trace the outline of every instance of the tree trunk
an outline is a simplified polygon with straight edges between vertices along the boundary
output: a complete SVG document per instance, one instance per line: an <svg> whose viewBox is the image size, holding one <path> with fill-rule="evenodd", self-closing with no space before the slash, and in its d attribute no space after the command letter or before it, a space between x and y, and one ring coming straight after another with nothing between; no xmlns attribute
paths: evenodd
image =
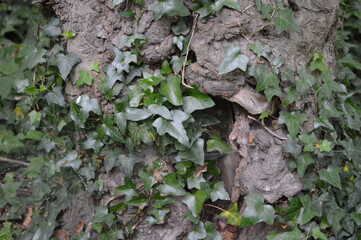
<svg viewBox="0 0 361 240"><path fill-rule="evenodd" d="M198 86L200 90L215 97L223 98L230 102L219 108L233 107L229 119L229 130L226 134L235 153L225 156L219 163L225 185L235 203L241 195L260 193L272 204L283 196L291 197L302 189L301 181L297 174L289 171L286 163L287 156L282 150L287 143L287 131L279 127L275 121L258 121L256 115L266 111L276 116L281 108L277 100L268 102L263 94L254 92L255 80L240 70L221 75L217 72L224 56L223 46L239 45L242 53L250 58L249 66L266 60L265 66L270 69L272 61L278 58L285 60L279 71L290 69L298 73L311 62L315 52L322 54L329 68L335 76L335 54L334 43L338 17L338 0L294 0L282 1L284 6L292 8L295 21L300 30L299 32L287 31L278 34L273 24L265 24L253 0L239 0L242 11L223 8L215 17L205 21L194 16L185 17L185 21L188 27L196 27L187 34L194 34L190 46L189 57L193 62L185 68L185 83ZM114 58L113 47L117 45L121 37L137 32L145 35L149 40L141 49L140 54L144 62L154 68L178 53L173 41L172 28L177 21L177 17L169 17L165 15L158 21L153 20L153 12L146 9L155 0L145 0L142 8L128 0L113 8L112 0L55 0L53 8L57 16L61 19L63 31L73 31L77 36L73 39L69 39L66 44L67 52L73 51L83 60L73 72L69 81L66 85L65 91L69 101L84 93L97 98L102 99L96 82L90 87L75 87L78 70L89 70L92 62L100 62L101 66L109 64ZM189 224L185 224L182 219L185 213L185 208L177 203L167 226L141 232L136 233L135 239L176 239L189 230ZM314 99L303 99L297 103L296 108L309 115L309 120L303 125L304 129L313 128ZM258 57L247 46L258 41L273 48L267 59ZM135 18L123 18L120 13L129 8L135 12ZM183 4L191 9L193 1L185 0ZM176 229L171 238L168 232L172 227ZM262 3L276 4L276 0L267 0ZM245 234L255 234L248 229ZM294 80L298 80L297 73ZM244 235L239 239L246 239Z"/></svg>

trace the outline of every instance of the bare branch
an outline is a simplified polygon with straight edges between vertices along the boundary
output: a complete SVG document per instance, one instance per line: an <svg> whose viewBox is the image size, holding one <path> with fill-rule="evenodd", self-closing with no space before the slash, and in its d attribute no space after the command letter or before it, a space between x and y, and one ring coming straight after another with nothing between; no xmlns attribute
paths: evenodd
<svg viewBox="0 0 361 240"><path fill-rule="evenodd" d="M3 157L0 157L0 162L6 162L15 164L19 164L27 167L29 166L29 163L17 160L7 158Z"/></svg>

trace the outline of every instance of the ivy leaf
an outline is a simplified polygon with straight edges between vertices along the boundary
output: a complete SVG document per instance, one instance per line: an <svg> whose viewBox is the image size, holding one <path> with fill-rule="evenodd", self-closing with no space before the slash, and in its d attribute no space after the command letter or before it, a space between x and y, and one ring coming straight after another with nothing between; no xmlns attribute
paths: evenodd
<svg viewBox="0 0 361 240"><path fill-rule="evenodd" d="M236 0L216 0L214 4L215 6L215 13L219 12L224 6L225 6L232 9L236 10L240 12L241 10L241 8L239 2Z"/></svg>
<svg viewBox="0 0 361 240"><path fill-rule="evenodd" d="M128 35L123 35L120 39L118 44L117 45L118 48L121 49L124 47L130 48L133 46L137 47L137 42L144 43L147 41L147 37L144 35L137 32L133 32L131 35L127 36Z"/></svg>
<svg viewBox="0 0 361 240"><path fill-rule="evenodd" d="M76 86L78 87L85 84L90 85L92 85L93 78L87 71L81 70L79 72L80 75L78 81L77 79Z"/></svg>
<svg viewBox="0 0 361 240"><path fill-rule="evenodd" d="M249 49L253 51L258 57L263 57L268 58L268 54L272 52L272 48L270 46L262 44L261 42L257 40L256 42L249 45Z"/></svg>
<svg viewBox="0 0 361 240"><path fill-rule="evenodd" d="M153 105L148 106L148 110L153 114L155 114L159 115L165 119L169 120L173 120L172 116L170 112L165 106L161 106L156 104L151 104Z"/></svg>
<svg viewBox="0 0 361 240"><path fill-rule="evenodd" d="M61 35L65 37L67 39L69 39L75 37L76 35L74 32L70 31L64 31Z"/></svg>
<svg viewBox="0 0 361 240"><path fill-rule="evenodd" d="M140 156L134 153L129 153L131 154L127 155L122 154L118 156L118 157L120 164L124 170L125 173L129 176L133 175L133 173L134 165L139 162L142 162L143 160L144 159Z"/></svg>
<svg viewBox="0 0 361 240"><path fill-rule="evenodd" d="M328 183L337 188L342 189L341 182L339 174L341 170L339 167L334 166L330 165L327 169L321 169L320 172L320 179L327 182Z"/></svg>
<svg viewBox="0 0 361 240"><path fill-rule="evenodd" d="M116 113L115 116L115 121L117 124L122 134L125 134L126 129L127 125L127 120L126 113Z"/></svg>
<svg viewBox="0 0 361 240"><path fill-rule="evenodd" d="M282 104L282 106L286 106L292 103L297 101L298 99L298 95L297 97L296 91L294 87L289 86L289 87L284 88L285 96L287 97L284 97Z"/></svg>
<svg viewBox="0 0 361 240"><path fill-rule="evenodd" d="M125 1L123 0L113 0L112 2L113 6L116 6L122 3L123 2Z"/></svg>
<svg viewBox="0 0 361 240"><path fill-rule="evenodd" d="M205 227L207 235L208 236L204 239L206 240L222 240L222 238L221 234L217 231L214 224L210 222L205 222Z"/></svg>
<svg viewBox="0 0 361 240"><path fill-rule="evenodd" d="M332 143L326 139L324 140L322 140L321 145L320 143L318 147L321 152L323 151L326 152L330 152L332 150L331 145Z"/></svg>
<svg viewBox="0 0 361 240"><path fill-rule="evenodd" d="M315 239L327 240L328 239L326 235L322 232L321 233L320 227L316 227L312 228L312 237Z"/></svg>
<svg viewBox="0 0 361 240"><path fill-rule="evenodd" d="M200 110L213 107L215 104L213 100L208 96L200 92L197 87L193 87L193 89L187 89L187 91L190 95L183 98L183 103L184 101L183 107L185 112L189 114L190 114L196 110Z"/></svg>
<svg viewBox="0 0 361 240"><path fill-rule="evenodd" d="M174 37L173 38L173 44L175 44L181 52L183 49L183 45L184 37L182 36L176 36Z"/></svg>
<svg viewBox="0 0 361 240"><path fill-rule="evenodd" d="M125 140L123 136L119 130L115 127L115 120L114 115L112 115L108 114L110 115L105 115L103 118L103 127L105 130L105 134L109 136L113 140L117 142L124 143L125 141Z"/></svg>
<svg viewBox="0 0 361 240"><path fill-rule="evenodd" d="M229 210L220 213L220 216L226 217L228 224L235 225L235 226L239 226L241 224L242 218L238 209L238 207L237 203L233 203L228 209Z"/></svg>
<svg viewBox="0 0 361 240"><path fill-rule="evenodd" d="M95 153L99 153L100 149L104 144L96 138L98 133L92 132L87 135L87 139L83 144L83 148L86 149L93 149Z"/></svg>
<svg viewBox="0 0 361 240"><path fill-rule="evenodd" d="M206 228L205 230L204 224L203 222L199 222L197 225L193 226L193 231L189 233L188 238L188 240L195 240L206 239L207 235Z"/></svg>
<svg viewBox="0 0 361 240"><path fill-rule="evenodd" d="M264 92L266 96L267 101L271 101L272 97L275 96L282 97L282 92L278 85L275 87L270 87L266 88ZM279 79L275 80L278 81L278 80Z"/></svg>
<svg viewBox="0 0 361 240"><path fill-rule="evenodd" d="M304 122L308 119L307 118L304 114L303 116L299 111L292 111L291 113L285 110L280 111L280 115L278 121L279 124L286 124L288 130L292 138L295 139L303 122Z"/></svg>
<svg viewBox="0 0 361 240"><path fill-rule="evenodd" d="M148 109L144 109L130 108L126 108L126 118L131 121L140 121L146 119L152 115L152 112L148 111Z"/></svg>
<svg viewBox="0 0 361 240"><path fill-rule="evenodd" d="M66 104L65 99L62 92L62 87L58 86L57 86L53 88L52 91L47 93L44 97L48 104L50 105L54 104L58 105L62 107L66 107L67 106L67 102Z"/></svg>
<svg viewBox="0 0 361 240"><path fill-rule="evenodd" d="M245 72L247 69L247 65L249 61L249 59L246 55L242 54L241 53L240 47L236 45L232 45L234 46L227 46L223 47L224 53L225 51L225 56L219 68L219 74L224 74L228 73L237 69L240 69Z"/></svg>
<svg viewBox="0 0 361 240"><path fill-rule="evenodd" d="M306 170L309 165L315 162L313 158L309 155L311 154L305 153L307 154L303 154L297 157L297 166L298 174L301 176L299 177L303 177Z"/></svg>
<svg viewBox="0 0 361 240"><path fill-rule="evenodd" d="M270 205L265 205L263 196L260 194L251 194L253 195L248 195L244 197L247 206L244 212L242 220L240 226L243 227L252 225L261 222L265 222L268 224L272 225L275 217L275 212L272 206Z"/></svg>
<svg viewBox="0 0 361 240"><path fill-rule="evenodd" d="M152 125L157 129L158 134L162 136L166 133L167 133L178 141L182 144L186 146L190 145L189 144L189 140L187 134L183 125L182 122L188 119L189 115L179 110L173 110L172 112L174 121L171 121L167 120L161 117L157 118L153 123Z"/></svg>
<svg viewBox="0 0 361 240"><path fill-rule="evenodd" d="M256 79L257 83L255 91L258 92L262 91L268 87L279 88L279 80L277 76L274 72L270 73L269 72L267 68L265 66L261 65L256 68Z"/></svg>
<svg viewBox="0 0 361 240"><path fill-rule="evenodd" d="M130 68L130 63L137 63L137 55L130 53L132 52L126 51L120 51L119 49L115 48L114 49L115 57L112 63L112 64L116 69L118 74L124 72L122 71L129 72Z"/></svg>
<svg viewBox="0 0 361 240"><path fill-rule="evenodd" d="M224 183L222 182L218 182L213 185L212 190L210 194L210 195L212 202L214 202L218 200L230 200L229 194L228 193L225 189L224 187Z"/></svg>
<svg viewBox="0 0 361 240"><path fill-rule="evenodd" d="M89 112L92 112L98 115L101 115L101 110L97 99L95 98L91 98L86 94L79 96L76 100L76 104L81 107L81 111L87 114L89 114Z"/></svg>
<svg viewBox="0 0 361 240"><path fill-rule="evenodd" d="M150 191L153 186L157 183L157 181L154 175L149 174L146 170L147 167L143 167L139 173L139 176L144 186L144 190L148 192Z"/></svg>
<svg viewBox="0 0 361 240"><path fill-rule="evenodd" d="M176 178L176 175L173 173L171 173L163 177L164 184L159 185L158 189L161 193L173 196L184 196L186 193L182 186L178 181Z"/></svg>
<svg viewBox="0 0 361 240"><path fill-rule="evenodd" d="M189 160L199 165L203 166L204 164L204 140L200 138L198 138L192 145L189 149L188 147L185 151L180 151L178 156L182 159Z"/></svg>
<svg viewBox="0 0 361 240"><path fill-rule="evenodd" d="M232 149L227 143L220 139L219 135L213 134L211 135L211 139L207 141L207 152L210 152L217 151L221 153L233 153L233 151Z"/></svg>
<svg viewBox="0 0 361 240"><path fill-rule="evenodd" d="M57 36L61 35L62 31L60 27L60 19L56 18L51 18L46 25L43 26L43 31L49 36Z"/></svg>
<svg viewBox="0 0 361 240"><path fill-rule="evenodd" d="M107 76L107 78L105 78L104 85L104 89L105 91L109 91L119 79L120 82L123 82L125 79L124 73L122 72L118 72L115 66L111 65L107 65L104 70Z"/></svg>
<svg viewBox="0 0 361 240"><path fill-rule="evenodd" d="M303 134L299 136L299 137L305 145L303 150L305 151L309 151L310 152L314 151L314 145L316 144L317 140L317 139L314 133L311 133L311 135L303 135Z"/></svg>
<svg viewBox="0 0 361 240"><path fill-rule="evenodd" d="M71 167L75 170L79 169L80 165L81 165L81 161L78 157L78 153L75 151L71 151L73 152L68 153L65 157L57 162L57 164L58 166Z"/></svg>
<svg viewBox="0 0 361 240"><path fill-rule="evenodd" d="M182 202L186 204L194 217L198 217L201 211L203 204L207 197L207 194L201 190L197 190L194 194L187 193L185 197L182 198Z"/></svg>
<svg viewBox="0 0 361 240"><path fill-rule="evenodd" d="M267 240L296 240L305 239L305 237L303 233L301 233L301 232L298 228L294 228L291 232L286 232L278 234L275 231L275 233L271 235L267 235Z"/></svg>
<svg viewBox="0 0 361 240"><path fill-rule="evenodd" d="M332 78L331 73L327 72L322 74L321 77L323 81L323 83L319 89L318 92L318 96L322 99L328 99L332 98L332 92L346 92L345 86L341 84L336 83Z"/></svg>
<svg viewBox="0 0 361 240"><path fill-rule="evenodd" d="M108 227L110 227L113 225L115 216L112 214L108 213L108 208L106 207L100 206L95 208L95 213L92 219L92 223L103 223L107 224Z"/></svg>
<svg viewBox="0 0 361 240"><path fill-rule="evenodd" d="M310 74L307 71L305 67L303 67L300 71L300 77L298 81L296 83L296 91L302 95L306 95L307 94L309 89L312 87L315 82L314 77Z"/></svg>
<svg viewBox="0 0 361 240"><path fill-rule="evenodd" d="M313 71L318 70L322 72L327 72L329 71L326 66L323 60L324 56L321 54L315 53L312 62L310 64L310 70Z"/></svg>
<svg viewBox="0 0 361 240"><path fill-rule="evenodd" d="M172 30L175 35L186 35L190 30L191 29L187 27L185 23L184 18L180 18L177 22L177 25L172 27Z"/></svg>
<svg viewBox="0 0 361 240"><path fill-rule="evenodd" d="M81 62L81 60L74 52L70 52L66 55L59 53L56 55L56 59L57 63L62 79L65 81L72 69L76 64Z"/></svg>
<svg viewBox="0 0 361 240"><path fill-rule="evenodd" d="M160 94L161 94L166 97L169 102L176 106L179 106L183 104L182 98L182 94L180 86L180 82L181 80L179 76L172 74L167 77L167 79L166 83L161 82Z"/></svg>
<svg viewBox="0 0 361 240"><path fill-rule="evenodd" d="M164 224L165 222L166 217L170 211L170 209L168 208L164 208L162 209L153 209L148 213L153 217L154 217L158 225L159 224Z"/></svg>
<svg viewBox="0 0 361 240"><path fill-rule="evenodd" d="M118 158L121 154L121 152L119 148L104 148L101 153L102 156L104 156L104 166L107 173L109 173L114 167L119 165L118 160Z"/></svg>
<svg viewBox="0 0 361 240"><path fill-rule="evenodd" d="M33 46L32 46L27 53L25 58L24 61L26 65L29 69L31 69L40 63L45 63L46 61L47 60L43 58L46 52L47 52L46 49L40 48Z"/></svg>
<svg viewBox="0 0 361 240"><path fill-rule="evenodd" d="M101 63L98 62L93 62L90 67L90 70L94 71L98 73L100 72L99 64Z"/></svg>
<svg viewBox="0 0 361 240"><path fill-rule="evenodd" d="M154 12L154 20L159 20L165 13L169 16L173 16L177 15L182 17L187 16L191 15L190 14L189 10L183 5L182 1L178 0L158 0L150 5L149 5L148 9Z"/></svg>
<svg viewBox="0 0 361 240"><path fill-rule="evenodd" d="M274 18L274 23L276 27L276 30L278 34L282 33L283 31L290 30L297 32L300 32L300 28L295 24L292 14L292 10L288 8L287 8L277 11L278 16Z"/></svg>
<svg viewBox="0 0 361 240"><path fill-rule="evenodd" d="M201 189L201 183L206 183L207 181L203 178L203 174L198 175L200 176L194 177L188 177L187 180L187 185L188 189L193 189L193 188L197 189Z"/></svg>

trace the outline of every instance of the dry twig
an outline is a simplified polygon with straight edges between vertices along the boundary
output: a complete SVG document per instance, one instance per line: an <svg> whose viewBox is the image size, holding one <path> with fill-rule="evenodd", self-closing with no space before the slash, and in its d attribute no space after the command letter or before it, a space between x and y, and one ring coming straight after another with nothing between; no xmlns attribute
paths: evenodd
<svg viewBox="0 0 361 240"><path fill-rule="evenodd" d="M187 61L190 48L190 47L197 23L197 20L199 15L197 14L196 13L194 20L192 28L192 32L191 33L190 39L187 46L185 59L184 60L181 73L181 81L182 85L188 88L194 88L186 83L185 82L185 78L184 80L185 74L185 68Z"/></svg>
<svg viewBox="0 0 361 240"><path fill-rule="evenodd" d="M28 167L29 165L29 163L17 160L7 158L3 157L0 157L0 162L4 162L16 164L22 165Z"/></svg>
<svg viewBox="0 0 361 240"><path fill-rule="evenodd" d="M280 136L275 133L268 128L264 123L263 118L261 123L259 120L258 120L250 116L248 116L248 118L254 121L255 121L261 125L267 132L276 137L282 140L288 140L287 138Z"/></svg>

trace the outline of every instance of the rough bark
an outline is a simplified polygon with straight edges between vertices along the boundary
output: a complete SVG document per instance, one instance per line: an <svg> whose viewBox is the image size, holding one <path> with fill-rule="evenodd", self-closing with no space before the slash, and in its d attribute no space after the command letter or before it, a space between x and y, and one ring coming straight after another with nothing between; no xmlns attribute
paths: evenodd
<svg viewBox="0 0 361 240"><path fill-rule="evenodd" d="M194 84L207 94L224 98L239 105L233 109L235 121L229 132L229 141L237 154L226 156L220 163L227 190L231 193L234 202L242 195L252 193L262 193L268 202L274 202L282 196L290 197L302 189L300 178L288 170L282 150L285 141L273 135L262 125L247 117L258 114L265 110L277 112L277 105L268 103L262 93L254 93L255 80L239 70L223 75L218 75L218 68L224 56L222 49L223 46L237 45L241 47L241 51L250 58L250 65L260 60L248 49L248 43L258 41L273 47L271 58L281 58L285 61L280 71L289 68L298 71L310 62L315 52L323 54L329 68L335 73L334 36L337 19L338 0L303 0L283 1L286 6L291 3L294 10L294 18L301 31L277 34L272 24L259 31L264 23L252 0L238 0L244 10L240 12L225 8L215 17L205 22L198 20L190 50L194 53L193 63L186 68L186 80L188 84ZM148 38L148 42L141 50L141 55L145 63L152 65L160 64L163 60L171 58L175 51L175 47L172 43L173 35L171 29L177 19L164 16L160 21L153 21L153 13L146 8L154 0L146 0L143 9L132 5L139 19L121 18L120 13L126 6L126 2L114 8L109 0L55 0L54 11L61 20L63 30L76 32L77 37L67 42L67 50L75 52L83 61L78 65L65 89L69 101L87 91L91 96L101 98L96 83L91 87L74 88L78 70L83 69L88 70L92 62L99 61L103 67L113 59L113 46L117 45L121 36L128 35L135 31L143 34ZM164 238L171 228L169 221L167 226L150 232L151 239L176 239L174 238ZM300 110L313 113L312 100L304 99L296 106ZM286 136L286 131L266 121L266 127L282 138ZM148 229L143 232L136 233L137 239L148 239ZM314 124L311 117L304 127L308 128ZM190 28L193 22L192 17L188 17L186 23ZM179 219L174 219L174 226L184 223ZM174 207L180 212L182 208L179 204ZM185 1L187 6L191 6L191 1ZM178 232L187 231L186 226ZM264 63L270 68L270 63ZM276 2L268 0L266 2Z"/></svg>

